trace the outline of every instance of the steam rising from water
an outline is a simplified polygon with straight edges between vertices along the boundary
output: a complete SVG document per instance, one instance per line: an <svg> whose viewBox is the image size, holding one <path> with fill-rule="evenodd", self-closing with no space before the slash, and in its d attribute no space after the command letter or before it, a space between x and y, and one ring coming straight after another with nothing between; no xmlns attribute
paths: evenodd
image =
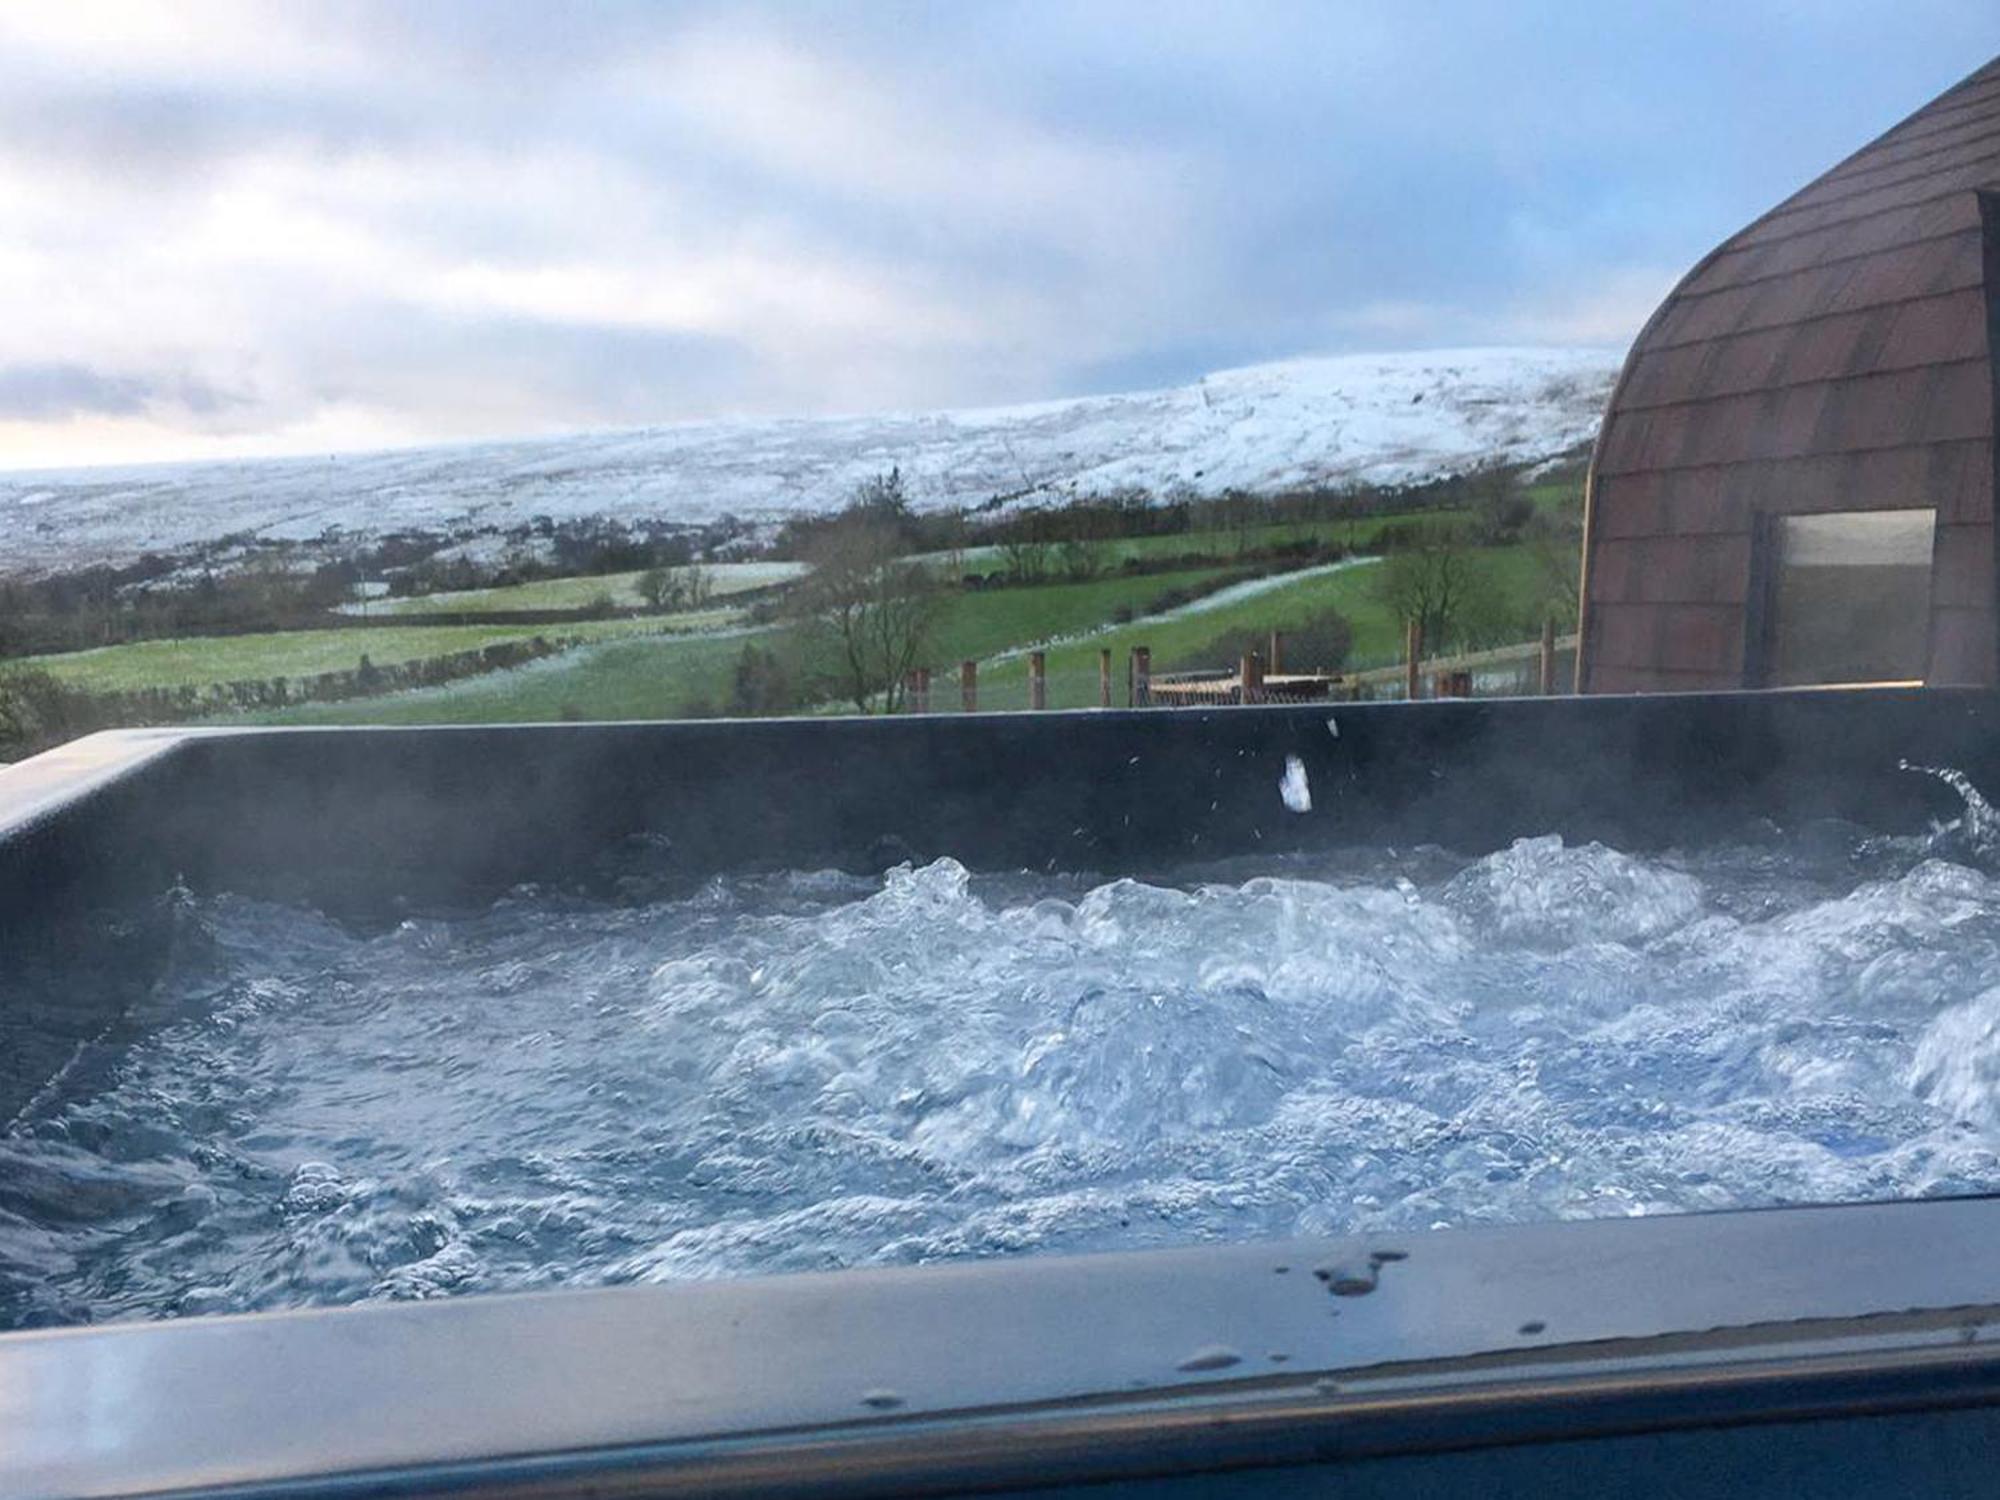
<svg viewBox="0 0 2000 1500"><path fill-rule="evenodd" d="M974 876L949 860L868 879L825 873L719 880L692 897L611 904L524 889L479 916L355 934L309 912L229 898L192 901L190 957L159 998L165 1022L67 1083L0 1143L0 1326L853 1265L2000 1188L2000 882L1917 841L1871 843L1841 829L1696 854L1646 858L1539 837L1472 861L1429 850L1328 855L1153 872L1146 880Z"/></svg>

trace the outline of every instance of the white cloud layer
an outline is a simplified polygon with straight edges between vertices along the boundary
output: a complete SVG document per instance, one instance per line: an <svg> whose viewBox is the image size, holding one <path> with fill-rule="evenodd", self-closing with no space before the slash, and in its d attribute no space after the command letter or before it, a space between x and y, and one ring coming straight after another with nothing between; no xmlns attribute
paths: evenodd
<svg viewBox="0 0 2000 1500"><path fill-rule="evenodd" d="M1886 22L1847 13L1844 40L1772 0L1715 25L1698 6L1660 20L1652 55L1633 50L1633 27L1550 5L1411 14L1392 4L1096 7L561 6L493 0L408 4L65 3L0 5L0 467L270 453L715 416L964 405L1171 382L1208 368L1294 352L1511 340L1622 343L1684 264L1750 214L1980 60L2000 25L1944 0ZM1750 79L1720 65L1749 43L1810 38L1811 54ZM1802 121L1742 161L1711 149L1720 134L1755 131L1782 107Z"/></svg>

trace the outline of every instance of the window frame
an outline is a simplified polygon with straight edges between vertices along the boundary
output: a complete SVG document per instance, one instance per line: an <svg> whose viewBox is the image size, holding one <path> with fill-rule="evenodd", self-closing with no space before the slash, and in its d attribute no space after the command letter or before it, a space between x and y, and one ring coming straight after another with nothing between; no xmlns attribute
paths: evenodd
<svg viewBox="0 0 2000 1500"><path fill-rule="evenodd" d="M1927 684L1930 674L1938 543L1942 525L1938 506L1921 503L1878 506L1855 506L1823 510L1757 509L1751 516L1750 576L1746 593L1744 685L1752 689L1863 686L1912 681ZM1928 574L1931 592L1925 604L1925 651L1921 670L1915 678L1857 678L1825 683L1784 682L1776 679L1779 616L1778 595L1783 575L1784 523L1790 520L1926 512L1932 517Z"/></svg>

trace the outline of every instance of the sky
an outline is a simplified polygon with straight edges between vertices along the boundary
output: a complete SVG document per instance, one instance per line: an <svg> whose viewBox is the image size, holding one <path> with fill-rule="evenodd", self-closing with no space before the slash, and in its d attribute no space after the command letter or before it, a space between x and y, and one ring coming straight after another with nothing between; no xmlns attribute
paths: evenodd
<svg viewBox="0 0 2000 1500"><path fill-rule="evenodd" d="M1300 354L1511 343L1623 345L1680 274L1712 245L2000 51L2000 7L1987 0L1690 0L1680 3L1281 0L648 4L411 0L403 4L0 0L0 469L322 451L689 420L994 404L1180 383L1219 368Z"/></svg>

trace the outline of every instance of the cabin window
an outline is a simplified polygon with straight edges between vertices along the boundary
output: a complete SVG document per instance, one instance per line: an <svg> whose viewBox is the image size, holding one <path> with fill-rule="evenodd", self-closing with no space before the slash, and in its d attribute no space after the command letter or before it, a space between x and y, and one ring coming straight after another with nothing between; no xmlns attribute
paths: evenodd
<svg viewBox="0 0 2000 1500"><path fill-rule="evenodd" d="M1927 671L1935 510L1909 509L1773 517L1767 539L1770 586L1766 682L1773 686L1923 680Z"/></svg>

